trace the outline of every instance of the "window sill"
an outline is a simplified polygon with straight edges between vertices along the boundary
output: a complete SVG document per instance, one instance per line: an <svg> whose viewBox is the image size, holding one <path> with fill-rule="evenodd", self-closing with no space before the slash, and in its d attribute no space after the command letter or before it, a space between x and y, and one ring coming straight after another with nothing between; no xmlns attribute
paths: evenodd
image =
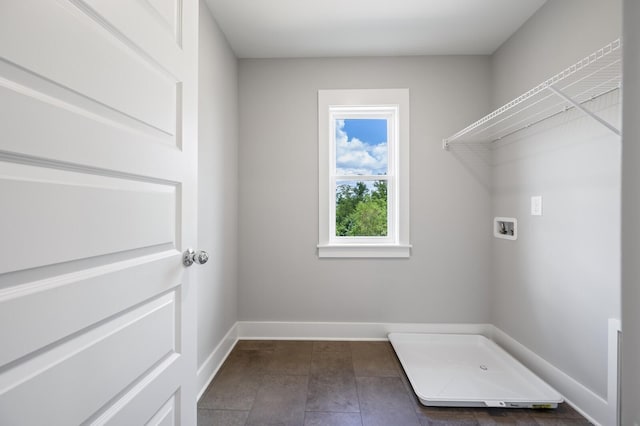
<svg viewBox="0 0 640 426"><path fill-rule="evenodd" d="M323 258L409 258L411 254L411 245L389 244L390 245L374 244L343 244L339 245L318 245L318 257Z"/></svg>

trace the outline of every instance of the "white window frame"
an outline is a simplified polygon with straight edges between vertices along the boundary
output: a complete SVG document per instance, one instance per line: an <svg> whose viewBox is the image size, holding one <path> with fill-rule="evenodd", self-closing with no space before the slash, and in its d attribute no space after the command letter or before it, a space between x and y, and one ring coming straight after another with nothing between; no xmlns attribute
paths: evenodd
<svg viewBox="0 0 640 426"><path fill-rule="evenodd" d="M397 227L398 207L396 202L397 196L397 160L396 149L398 137L398 105L385 105L383 106L329 106L329 113L330 128L329 133L329 192L334 195L329 197L329 245L336 245L353 244L370 245L393 244L397 242ZM383 119L387 121L388 166L386 175L337 175L336 162L330 160L335 159L337 154L335 149L336 121L346 119ZM387 181L387 236L379 236L345 237L336 235L336 219L335 214L337 185L339 181L375 182L381 180Z"/></svg>
<svg viewBox="0 0 640 426"><path fill-rule="evenodd" d="M411 249L409 241L409 89L367 89L365 90L319 90L318 96L319 140L319 234L318 257L409 257ZM345 176L336 174L335 131L336 120L349 118L386 118L388 137L388 172L386 176ZM387 218L387 237L344 237L336 236L335 221L336 182L345 180L356 181L367 181L387 180L388 205Z"/></svg>

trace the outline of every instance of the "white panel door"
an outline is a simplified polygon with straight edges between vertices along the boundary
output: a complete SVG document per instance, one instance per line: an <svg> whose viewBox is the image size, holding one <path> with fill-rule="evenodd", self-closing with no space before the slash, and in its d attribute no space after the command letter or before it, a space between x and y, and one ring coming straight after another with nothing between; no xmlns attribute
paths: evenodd
<svg viewBox="0 0 640 426"><path fill-rule="evenodd" d="M181 252L196 244L197 108L197 0L0 0L0 426L108 424L120 425L171 424L196 425L195 284L192 269L182 267Z"/></svg>

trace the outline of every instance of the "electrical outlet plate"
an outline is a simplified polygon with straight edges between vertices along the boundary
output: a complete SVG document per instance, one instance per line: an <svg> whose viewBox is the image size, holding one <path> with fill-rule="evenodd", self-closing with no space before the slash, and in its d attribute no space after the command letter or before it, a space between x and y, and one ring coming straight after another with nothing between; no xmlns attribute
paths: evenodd
<svg viewBox="0 0 640 426"><path fill-rule="evenodd" d="M531 199L531 215L534 216L542 216L542 196L532 196Z"/></svg>

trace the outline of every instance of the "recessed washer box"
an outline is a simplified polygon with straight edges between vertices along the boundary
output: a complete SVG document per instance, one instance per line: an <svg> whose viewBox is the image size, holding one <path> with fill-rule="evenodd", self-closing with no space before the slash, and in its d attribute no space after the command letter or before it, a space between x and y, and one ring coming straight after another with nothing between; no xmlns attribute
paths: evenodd
<svg viewBox="0 0 640 426"><path fill-rule="evenodd" d="M515 218L503 217L494 217L494 237L503 239L512 240L517 240L517 221Z"/></svg>

